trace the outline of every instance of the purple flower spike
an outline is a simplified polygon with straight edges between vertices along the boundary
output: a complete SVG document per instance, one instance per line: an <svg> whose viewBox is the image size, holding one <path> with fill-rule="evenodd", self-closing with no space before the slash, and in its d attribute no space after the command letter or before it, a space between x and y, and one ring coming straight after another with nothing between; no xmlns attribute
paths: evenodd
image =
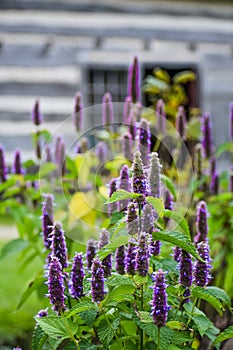
<svg viewBox="0 0 233 350"><path fill-rule="evenodd" d="M212 125L209 114L205 113L203 116L202 129L202 135L203 133L202 142L204 153L206 158L210 158L212 156L214 149L213 144L212 129Z"/></svg>
<svg viewBox="0 0 233 350"><path fill-rule="evenodd" d="M204 201L200 201L197 210L197 218L196 222L197 234L194 239L195 243L198 243L202 241L206 241L207 239L208 229L207 220L207 216L208 216L206 203Z"/></svg>
<svg viewBox="0 0 233 350"><path fill-rule="evenodd" d="M14 174L21 175L23 174L22 166L21 161L21 155L20 150L16 150L15 153L14 157L14 161L13 170Z"/></svg>
<svg viewBox="0 0 233 350"><path fill-rule="evenodd" d="M112 271L112 255L110 254L105 258L103 259L102 264L104 271L104 277L106 277L106 278L110 276ZM105 229L102 229L100 236L99 245L99 249L103 248L105 245L109 244L110 240L109 232Z"/></svg>
<svg viewBox="0 0 233 350"><path fill-rule="evenodd" d="M144 207L143 211L142 222L142 231L146 233L150 233L151 234L154 230L155 212L153 208L150 204L146 204Z"/></svg>
<svg viewBox="0 0 233 350"><path fill-rule="evenodd" d="M173 256L175 261L178 263L180 262L181 252L181 248L179 247L175 247L174 250L174 255Z"/></svg>
<svg viewBox="0 0 233 350"><path fill-rule="evenodd" d="M151 314L156 325L160 328L164 326L165 326L167 319L169 307L167 303L166 287L165 280L164 272L162 270L158 270L158 271L155 275L155 282L153 295L153 299L151 303L152 305L152 310Z"/></svg>
<svg viewBox="0 0 233 350"><path fill-rule="evenodd" d="M191 255L185 251L181 249L179 266L180 268L180 277L179 281L181 286L185 287L185 289L183 295L184 299L183 301L184 303L189 302L190 292L190 288L192 284L192 264Z"/></svg>
<svg viewBox="0 0 233 350"><path fill-rule="evenodd" d="M109 130L111 130L111 126L114 121L114 115L113 110L112 97L110 93L105 93L103 97L102 106L102 124Z"/></svg>
<svg viewBox="0 0 233 350"><path fill-rule="evenodd" d="M161 166L157 152L152 152L154 153L151 153L150 165L149 172L149 181L150 195L156 198L160 198L161 196L161 170L162 166Z"/></svg>
<svg viewBox="0 0 233 350"><path fill-rule="evenodd" d="M142 195L142 197L137 197L137 202L143 204L145 199L143 198L148 195L148 187L146 175L143 169L143 166L141 157L141 153L137 150L134 155L134 158L132 168L132 189L134 193L137 193Z"/></svg>
<svg viewBox="0 0 233 350"><path fill-rule="evenodd" d="M147 244L148 237L146 233L143 232L140 234L138 248L136 253L135 264L135 269L139 275L144 277L147 275L149 268L149 257L148 242Z"/></svg>
<svg viewBox="0 0 233 350"><path fill-rule="evenodd" d="M123 112L123 123L126 124L128 123L130 113L132 105L132 101L130 96L127 96L125 99L124 103Z"/></svg>
<svg viewBox="0 0 233 350"><path fill-rule="evenodd" d="M185 110L183 106L180 106L176 115L176 129L180 136L185 142L186 139L186 131L187 123Z"/></svg>
<svg viewBox="0 0 233 350"><path fill-rule="evenodd" d="M165 209L172 210L173 206L172 195L171 195L169 190L166 190L165 193L164 205ZM165 216L163 217L165 218L163 218L166 225L168 224L169 218Z"/></svg>
<svg viewBox="0 0 233 350"><path fill-rule="evenodd" d="M110 182L109 195L110 198L115 191L116 193L117 187L117 183L116 179L112 179ZM112 203L108 204L108 212L109 216L111 216L113 212L117 211L118 207L117 203L115 202L116 203Z"/></svg>
<svg viewBox="0 0 233 350"><path fill-rule="evenodd" d="M56 256L59 260L62 266L62 268L66 268L67 266L67 251L65 239L63 230L62 229L62 224L59 222L55 222L53 227L52 238L52 252L54 256Z"/></svg>
<svg viewBox="0 0 233 350"><path fill-rule="evenodd" d="M131 161L133 160L133 155L132 150L133 144L132 137L130 133L128 133L124 135L122 140L123 146L123 150L124 158Z"/></svg>
<svg viewBox="0 0 233 350"><path fill-rule="evenodd" d="M122 189L123 189L129 192L130 190L130 185L129 170L127 165L123 165L120 172L119 184L119 188ZM118 205L119 205L119 210L121 211L126 210L127 206L128 206L129 200L122 200L124 201L120 201Z"/></svg>
<svg viewBox="0 0 233 350"><path fill-rule="evenodd" d="M17 346L16 348L13 348L13 350L21 350L23 349Z"/></svg>
<svg viewBox="0 0 233 350"><path fill-rule="evenodd" d="M146 167L147 166L149 161L150 147L151 143L150 136L150 129L147 120L143 119L142 119L140 124L139 131L139 143L138 148L141 154L142 161L144 166Z"/></svg>
<svg viewBox="0 0 233 350"><path fill-rule="evenodd" d="M133 110L131 110L128 121L128 131L130 134L132 138L132 140L135 140L137 135L136 118Z"/></svg>
<svg viewBox="0 0 233 350"><path fill-rule="evenodd" d="M48 284L48 289L50 301L53 306L54 311L58 312L58 314L59 314L65 310L64 295L65 288L64 285L62 273L62 268L61 263L60 263L58 258L54 256L51 256L50 265L49 263Z"/></svg>
<svg viewBox="0 0 233 350"><path fill-rule="evenodd" d="M200 256L205 262L202 262L199 260L196 261L194 273L194 281L196 285L202 287L206 287L208 284L211 278L210 273L211 266L210 261L209 250L209 246L207 242L201 242L197 244L197 251Z"/></svg>
<svg viewBox="0 0 233 350"><path fill-rule="evenodd" d="M154 241L152 237L153 236L150 236L149 241L149 250L150 256L158 256L160 254L161 242L159 241ZM153 231L157 232L160 230L156 229Z"/></svg>
<svg viewBox="0 0 233 350"><path fill-rule="evenodd" d="M210 189L210 193L214 195L217 195L219 191L219 178L217 174L215 173L213 173L211 178Z"/></svg>
<svg viewBox="0 0 233 350"><path fill-rule="evenodd" d="M198 144L195 146L194 163L194 170L196 174L197 180L201 180L202 178L202 160L204 155L203 154L203 149L202 144Z"/></svg>
<svg viewBox="0 0 233 350"><path fill-rule="evenodd" d="M157 128L160 134L164 135L166 130L166 121L165 106L164 102L161 98L160 100L158 100L156 107L157 124Z"/></svg>
<svg viewBox="0 0 233 350"><path fill-rule="evenodd" d="M122 275L124 274L125 266L125 247L123 246L119 246L121 247L117 248L115 255L115 264L116 272Z"/></svg>
<svg viewBox="0 0 233 350"><path fill-rule="evenodd" d="M4 149L1 145L0 147L0 180L1 182L5 182L7 179L7 170L5 160L5 154Z"/></svg>
<svg viewBox="0 0 233 350"><path fill-rule="evenodd" d="M125 259L125 269L126 273L130 275L134 275L135 273L135 263L137 248L136 243L135 241L131 239L128 244L128 246Z"/></svg>
<svg viewBox="0 0 233 350"><path fill-rule="evenodd" d="M37 126L41 124L43 119L43 117L40 111L40 109L39 100L36 100L32 111L32 120L33 124Z"/></svg>
<svg viewBox="0 0 233 350"><path fill-rule="evenodd" d="M59 176L64 176L66 171L66 153L65 142L61 139L58 146L58 149L56 149L56 154L57 164L58 172Z"/></svg>
<svg viewBox="0 0 233 350"><path fill-rule="evenodd" d="M106 162L107 158L107 152L108 154L107 145L103 142L101 142L97 144L95 150L96 157L100 160L99 161L100 166L104 166Z"/></svg>
<svg viewBox="0 0 233 350"><path fill-rule="evenodd" d="M230 125L229 124L230 136L230 140L233 141L233 102L231 102L230 105L230 115L229 119Z"/></svg>
<svg viewBox="0 0 233 350"><path fill-rule="evenodd" d="M74 105L73 118L73 122L77 132L80 132L82 128L83 114L83 99L82 94L81 92L77 92L74 99Z"/></svg>
<svg viewBox="0 0 233 350"><path fill-rule="evenodd" d="M91 285L92 297L92 301L95 302L99 303L100 302L104 299L104 270L100 262L97 257L93 260L92 269Z"/></svg>
<svg viewBox="0 0 233 350"><path fill-rule="evenodd" d="M45 158L46 162L52 162L52 157L51 148L49 144L46 144L45 149Z"/></svg>
<svg viewBox="0 0 233 350"><path fill-rule="evenodd" d="M140 69L139 64L138 57L135 55L131 64L128 71L128 96L130 96L132 100L133 103L135 103L140 100Z"/></svg>
<svg viewBox="0 0 233 350"><path fill-rule="evenodd" d="M92 264L96 254L96 242L92 239L87 242L86 256L87 266L88 269L91 269Z"/></svg>
<svg viewBox="0 0 233 350"><path fill-rule="evenodd" d="M83 262L82 255L83 254L79 253L75 255L73 262L71 274L71 281L70 292L73 298L78 299L76 298L81 298L83 295L83 282L85 274L84 273Z"/></svg>
<svg viewBox="0 0 233 350"><path fill-rule="evenodd" d="M53 220L54 222L53 215L53 201L54 199L52 194L45 194L44 197L45 199L43 203L42 210L42 228L44 244L45 248L50 249L51 247L51 243L53 227Z"/></svg>
<svg viewBox="0 0 233 350"><path fill-rule="evenodd" d="M137 236L139 233L139 220L135 205L132 201L131 203L129 203L127 210L127 231L129 235L133 236Z"/></svg>

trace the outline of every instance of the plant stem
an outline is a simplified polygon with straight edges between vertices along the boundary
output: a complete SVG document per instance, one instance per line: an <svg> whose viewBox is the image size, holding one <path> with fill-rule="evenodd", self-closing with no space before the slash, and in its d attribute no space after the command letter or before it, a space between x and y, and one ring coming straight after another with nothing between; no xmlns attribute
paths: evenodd
<svg viewBox="0 0 233 350"><path fill-rule="evenodd" d="M161 349L160 348L160 327L158 327L158 337L157 346L157 350Z"/></svg>
<svg viewBox="0 0 233 350"><path fill-rule="evenodd" d="M187 323L187 328L192 318L196 303L197 303L198 298L196 297L194 300L192 309L190 315L190 316Z"/></svg>
<svg viewBox="0 0 233 350"><path fill-rule="evenodd" d="M63 322L67 330L71 340L73 341L76 346L77 349L80 350L80 347L77 340L75 338L67 321L65 317L63 312L62 311L61 315Z"/></svg>
<svg viewBox="0 0 233 350"><path fill-rule="evenodd" d="M144 333L142 329L140 331L140 350L143 350L143 341ZM144 301L143 298L144 300L143 296L144 298L143 293L143 284L141 287L141 296L140 300L141 298L140 302L141 310L143 310L143 305Z"/></svg>

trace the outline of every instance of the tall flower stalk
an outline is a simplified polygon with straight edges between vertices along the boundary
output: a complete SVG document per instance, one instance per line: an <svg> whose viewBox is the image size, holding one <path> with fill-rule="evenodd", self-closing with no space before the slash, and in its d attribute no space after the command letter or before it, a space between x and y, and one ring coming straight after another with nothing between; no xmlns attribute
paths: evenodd
<svg viewBox="0 0 233 350"><path fill-rule="evenodd" d="M141 154L141 156L142 162L145 167L148 165L149 160L150 148L151 143L150 136L151 138L149 125L147 121L148 120L142 119L139 128L139 143L138 148Z"/></svg>
<svg viewBox="0 0 233 350"><path fill-rule="evenodd" d="M121 167L119 182L119 188L122 189L123 189L129 192L130 190L130 185L129 170L127 165L123 165L122 169ZM119 211L126 210L129 202L129 200L123 200L119 202Z"/></svg>
<svg viewBox="0 0 233 350"><path fill-rule="evenodd" d="M50 249L51 248L52 240L52 236L54 220L53 215L53 203L54 199L52 194L45 194L44 196L44 200L42 208L42 231L43 235L44 245L46 249Z"/></svg>
<svg viewBox="0 0 233 350"><path fill-rule="evenodd" d="M5 182L7 179L7 170L5 160L5 154L4 149L1 145L0 147L0 180L1 182Z"/></svg>
<svg viewBox="0 0 233 350"><path fill-rule="evenodd" d="M137 56L134 56L133 61L130 66L128 72L128 97L129 95L133 103L135 103L139 101L140 99L140 70L138 58Z"/></svg>
<svg viewBox="0 0 233 350"><path fill-rule="evenodd" d="M48 280L48 289L50 301L53 306L54 311L55 311L59 314L60 314L66 309L64 301L65 300L64 293L65 289L63 281L62 271L62 267L60 262L58 258L55 256L51 256L50 265L49 263Z"/></svg>
<svg viewBox="0 0 233 350"><path fill-rule="evenodd" d="M105 258L103 259L102 264L104 271L104 277L108 278L111 274L112 268L112 255L110 254ZM99 249L103 248L106 245L110 242L110 238L109 233L106 229L102 229L100 236L99 245Z"/></svg>
<svg viewBox="0 0 233 350"><path fill-rule="evenodd" d="M183 299L182 302L185 303L189 302L190 298L190 288L192 284L192 273L193 269L192 266L192 262L191 255L187 252L183 250L181 250L179 263L180 271L180 276L179 281L181 286L184 287Z"/></svg>
<svg viewBox="0 0 233 350"><path fill-rule="evenodd" d="M94 258L92 266L91 286L92 297L92 301L95 302L99 303L100 302L104 299L104 270L102 266L100 260L99 262L98 258Z"/></svg>
<svg viewBox="0 0 233 350"><path fill-rule="evenodd" d="M58 258L61 264L62 268L66 268L68 266L67 263L67 251L65 239L64 232L62 228L62 224L58 221L57 220L54 224L52 234L52 247L51 245L52 250L52 254Z"/></svg>
<svg viewBox="0 0 233 350"><path fill-rule="evenodd" d="M82 255L81 253L77 253L74 258L72 267L71 276L70 292L74 299L81 298L83 295L83 285L84 275L85 277L84 271Z"/></svg>
<svg viewBox="0 0 233 350"><path fill-rule="evenodd" d="M77 92L75 95L74 100L74 106L73 117L73 121L75 128L77 132L80 132L82 128L83 116L83 99L82 94L81 92Z"/></svg>
<svg viewBox="0 0 233 350"><path fill-rule="evenodd" d="M151 153L150 163L149 174L149 181L150 195L156 198L160 198L161 196L161 188L162 190L161 183L161 169L162 167L160 163L159 157L157 152L152 152L154 153Z"/></svg>

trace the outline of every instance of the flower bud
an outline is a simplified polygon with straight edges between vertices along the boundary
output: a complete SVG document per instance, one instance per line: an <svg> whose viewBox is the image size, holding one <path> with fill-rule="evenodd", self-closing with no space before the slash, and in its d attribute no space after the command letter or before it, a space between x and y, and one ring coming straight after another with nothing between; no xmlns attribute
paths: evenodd
<svg viewBox="0 0 233 350"><path fill-rule="evenodd" d="M41 124L43 119L43 117L40 111L40 109L39 100L36 100L32 111L32 120L33 124L37 126Z"/></svg>
<svg viewBox="0 0 233 350"><path fill-rule="evenodd" d="M164 102L161 98L160 100L158 100L156 107L157 124L157 128L160 134L164 135L166 130L166 121L165 106Z"/></svg>

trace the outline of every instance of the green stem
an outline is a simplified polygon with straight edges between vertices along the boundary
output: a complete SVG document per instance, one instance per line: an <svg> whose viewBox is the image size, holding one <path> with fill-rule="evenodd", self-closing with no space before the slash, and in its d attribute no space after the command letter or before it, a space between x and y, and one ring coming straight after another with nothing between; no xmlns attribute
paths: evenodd
<svg viewBox="0 0 233 350"><path fill-rule="evenodd" d="M63 322L67 330L71 340L73 341L76 346L77 349L80 350L80 347L77 340L75 338L67 321L65 317L63 312L62 311L61 315Z"/></svg>
<svg viewBox="0 0 233 350"><path fill-rule="evenodd" d="M141 293L140 300L141 298L140 302L141 310L143 310L144 299L143 290L143 284L141 287ZM144 333L142 329L140 331L140 350L143 350L143 341Z"/></svg>
<svg viewBox="0 0 233 350"><path fill-rule="evenodd" d="M197 303L198 298L196 297L194 300L191 312L187 323L187 328L192 318L196 303Z"/></svg>
<svg viewBox="0 0 233 350"><path fill-rule="evenodd" d="M158 327L158 337L157 346L157 350L161 349L160 348L160 327Z"/></svg>

